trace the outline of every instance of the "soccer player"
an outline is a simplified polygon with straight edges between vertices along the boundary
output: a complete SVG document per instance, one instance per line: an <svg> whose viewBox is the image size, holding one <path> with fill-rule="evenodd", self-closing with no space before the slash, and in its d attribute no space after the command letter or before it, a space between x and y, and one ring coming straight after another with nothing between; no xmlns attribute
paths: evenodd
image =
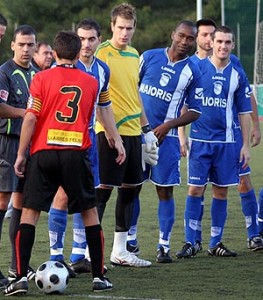
<svg viewBox="0 0 263 300"><path fill-rule="evenodd" d="M126 161L121 165L116 164L114 151L109 147L103 126L98 123L96 129L98 142L99 160L99 171L101 184L96 190L96 200L99 216L101 221L108 200L114 187L118 187L118 192L115 211L115 229L113 246L110 258L112 265L138 267L147 267L151 265L150 261L140 259L126 250L127 237L133 211L134 198L136 193L136 186L140 186L143 181L143 174L141 162L141 132L143 132L145 138L147 150L156 147L157 139L152 132L144 113L140 98L138 89L139 75L139 55L136 49L130 46L131 40L135 31L137 18L135 9L132 5L125 3L114 6L111 12L111 22L112 38L99 45L96 54L97 57L107 63L111 71L110 82L110 97L112 104L116 125L121 136L126 150Z"/></svg>
<svg viewBox="0 0 263 300"><path fill-rule="evenodd" d="M69 213L81 212L85 228L86 236L89 240L93 279L92 288L94 292L112 290L112 283L103 276L104 242L103 233L99 220L95 203L95 194L93 178L87 153L87 149L92 144L88 132L88 126L97 96L98 88L98 81L91 76L79 70L75 66L81 46L81 41L76 33L68 31L61 31L56 35L53 46L56 63L56 67L37 73L30 86L30 97L26 114L23 122L17 158L15 165L15 171L18 176L23 177L25 172L26 162L26 152L30 144L30 160L27 167L21 221L16 239L17 259L17 278L6 287L4 292L6 296L27 293L28 289L28 284L26 275L35 236L35 227L39 218L41 211L48 211L59 186L62 186L69 198L68 209Z"/></svg>
<svg viewBox="0 0 263 300"><path fill-rule="evenodd" d="M258 211L257 206L255 192L252 185L250 175L251 171L249 166L246 168L240 168L238 189L241 200L242 211L245 217L247 232L247 245L250 250L255 251L263 249L263 243L258 233L257 218ZM211 38L216 26L215 22L211 19L201 19L196 22L198 30L197 37L197 51L191 58L197 65L201 60L206 58L212 54L213 50L211 46ZM252 147L256 146L260 143L261 137L257 106L256 101L253 94L251 94L252 111L251 116L252 126L250 138ZM198 221L196 231L196 243L195 248L197 250L202 248L201 242L202 240L202 223L201 225L204 207L204 200L202 196L201 211ZM237 153L239 153L242 146L242 137L239 124L238 116L236 114L235 125L235 133L237 136L237 141L236 145L237 149ZM237 57L232 54L230 56L231 62L241 67L242 67ZM186 153L185 147L182 147L182 151ZM248 90L250 90L249 82L247 82ZM183 136L181 140L186 140Z"/></svg>
<svg viewBox="0 0 263 300"><path fill-rule="evenodd" d="M242 69L231 62L230 57L231 52L234 47L234 33L228 26L221 26L216 28L212 35L212 44L213 52L212 56L200 61L199 66L203 77L203 88L198 94L202 103L202 113L199 119L191 124L190 133L190 147L188 161L188 185L189 183L188 195L186 199L185 218L185 239L186 243L180 251L176 253L177 258L191 257L196 254L195 244L196 238L196 230L201 210L201 204L203 195L208 181L212 184L212 189L213 197L211 207L211 235L208 254L212 256L235 257L237 253L228 249L223 245L222 240L224 227L227 216L227 196L228 186L237 185L239 181L238 175L239 167L239 162L242 162L242 168L246 168L250 159L249 150L249 131L251 104L248 100L251 97L246 93L247 89L247 82L246 75ZM235 116L237 113L240 120L243 142L239 158L236 154Z"/></svg>
<svg viewBox="0 0 263 300"><path fill-rule="evenodd" d="M92 142L92 146L88 149L88 153L91 163L92 170L94 177L95 188L99 185L98 157L96 143L94 127L95 117L99 118L107 132L108 144L115 149L116 162L122 164L125 159L125 150L122 143L122 140L116 128L110 101L109 96L109 82L110 72L108 67L105 63L94 56L94 53L101 41L101 36L100 27L93 19L85 19L77 23L76 32L80 38L82 46L81 45L80 56L76 64L77 68L95 77L99 83L99 95L94 108L93 114L89 124L89 132ZM52 206L49 213L49 227L51 260L56 260L64 262L63 249L63 244L67 221L67 197L64 191L60 188L54 199ZM86 246L85 230L82 219L80 214L73 214L73 239L72 252L69 265L73 269L69 271L71 277L75 277L74 272L79 273L91 272L88 249Z"/></svg>
<svg viewBox="0 0 263 300"><path fill-rule="evenodd" d="M21 25L15 31L11 44L11 48L14 53L13 59L9 60L0 67L0 119L0 157L1 161L0 176L0 233L2 230L2 224L5 213L12 194L14 208L10 222L10 230L9 234L12 248L12 258L11 267L15 273L15 251L14 236L18 227L21 213L23 185L23 181L18 179L15 174L13 166L15 162L20 135L22 121L25 111L29 94L29 86L31 81L37 70L31 66L31 60L34 52L36 41L36 32L30 25ZM30 280L34 274L31 269L29 273Z"/></svg>
<svg viewBox="0 0 263 300"><path fill-rule="evenodd" d="M48 43L44 42L38 42L36 45L35 52L33 56L32 63L35 68L39 70L49 69L52 63L53 56L52 55L52 49L50 45Z"/></svg>
<svg viewBox="0 0 263 300"><path fill-rule="evenodd" d="M183 124L189 124L200 116L199 99L194 96L202 86L201 79L201 74L198 67L190 61L188 54L195 45L196 29L196 25L192 22L187 20L183 20L176 26L171 35L172 43L169 48L154 49L146 51L141 55L140 72L140 85L139 90L143 103L146 115L152 128L160 143L158 164L147 169L147 177L155 184L157 193L159 200L158 214L159 224L159 242L157 248L157 256L156 261L160 263L168 263L173 262L170 253L170 238L175 218L175 202L173 194L173 187L180 184L180 146L177 131L177 127ZM180 117L180 112L186 97L189 110L184 115Z"/></svg>

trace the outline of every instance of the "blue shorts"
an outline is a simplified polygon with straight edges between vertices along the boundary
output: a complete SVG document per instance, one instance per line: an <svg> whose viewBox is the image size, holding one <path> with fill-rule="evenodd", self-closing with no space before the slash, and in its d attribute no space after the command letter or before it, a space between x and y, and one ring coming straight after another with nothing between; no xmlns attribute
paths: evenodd
<svg viewBox="0 0 263 300"><path fill-rule="evenodd" d="M236 152L238 156L237 160L238 159L239 161L240 153L241 149L243 144L242 135L241 129L240 128L236 128L234 134L235 134L236 144ZM239 170L239 176L242 176L247 175L251 173L251 170L249 166L244 169L242 167L242 163L240 163Z"/></svg>
<svg viewBox="0 0 263 300"><path fill-rule="evenodd" d="M87 151L90 162L90 164L92 171L94 179L94 183L95 187L99 186L100 182L99 173L99 163L97 147L96 142L96 134L94 129L93 128L89 128L89 133L92 144L88 149Z"/></svg>
<svg viewBox="0 0 263 300"><path fill-rule="evenodd" d="M225 187L233 185L237 185L239 182L239 161L236 154L236 147L235 143L210 143L190 140L190 147L188 161L188 184L196 186L203 186L210 182L215 185Z"/></svg>
<svg viewBox="0 0 263 300"><path fill-rule="evenodd" d="M159 147L159 153L158 164L152 167L148 167L145 172L145 177L151 180L155 184L161 186L169 186L178 185L181 183L180 172L180 160L181 156L180 151L180 145L178 137L165 137L165 138Z"/></svg>

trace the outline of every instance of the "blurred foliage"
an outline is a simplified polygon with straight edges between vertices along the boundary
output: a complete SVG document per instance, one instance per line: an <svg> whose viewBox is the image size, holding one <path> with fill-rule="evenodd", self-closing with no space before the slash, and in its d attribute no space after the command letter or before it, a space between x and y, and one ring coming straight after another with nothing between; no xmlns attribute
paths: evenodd
<svg viewBox="0 0 263 300"><path fill-rule="evenodd" d="M12 56L10 48L10 43L12 39L12 34L16 26L23 24L30 24L38 31L38 40L44 40L52 44L53 37L57 31L64 29L74 29L75 24L85 17L89 17L93 18L100 23L102 30L103 40L111 37L110 26L110 12L113 6L124 1L88 0L18 0L14 1L6 0L1 0L0 5L0 12L5 15L9 22L6 36L1 44L0 57L0 64ZM147 49L166 46L170 45L170 36L171 32L177 23L183 19L196 20L196 0L144 0L134 0L129 2L136 7L138 20L136 32L133 39L132 44L141 52ZM214 0L212 1L203 1L203 17L211 17L220 23L220 0Z"/></svg>

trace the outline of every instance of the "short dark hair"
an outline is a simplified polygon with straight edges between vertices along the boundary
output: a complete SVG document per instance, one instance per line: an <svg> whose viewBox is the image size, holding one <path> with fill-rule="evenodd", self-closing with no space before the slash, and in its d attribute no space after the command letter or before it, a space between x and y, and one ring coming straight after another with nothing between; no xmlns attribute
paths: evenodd
<svg viewBox="0 0 263 300"><path fill-rule="evenodd" d="M197 30L198 30L200 26L212 26L216 28L217 27L216 23L213 19L209 18L202 18L204 19L199 19L196 23Z"/></svg>
<svg viewBox="0 0 263 300"><path fill-rule="evenodd" d="M189 27L193 27L191 28L195 29L195 36L196 34L196 24L193 22L189 20L183 20L179 22L176 26L174 30L174 32L177 31L178 28L182 25L188 26Z"/></svg>
<svg viewBox="0 0 263 300"><path fill-rule="evenodd" d="M90 18L86 18L84 19L77 24L76 29L76 33L81 27L81 29L88 30L94 29L97 32L97 36L100 37L101 35L101 29L99 24L94 20Z"/></svg>
<svg viewBox="0 0 263 300"><path fill-rule="evenodd" d="M16 37L18 34L25 35L34 35L37 40L37 34L35 30L32 26L25 24L26 25L22 25L18 26L16 30L14 31L13 40L15 43Z"/></svg>
<svg viewBox="0 0 263 300"><path fill-rule="evenodd" d="M51 45L47 42L43 41L40 41L36 43L35 52L36 53L38 53L41 46L49 46Z"/></svg>
<svg viewBox="0 0 263 300"><path fill-rule="evenodd" d="M212 40L214 40L215 36L215 35L217 32L228 33L232 34L232 40L235 41L235 35L233 31L230 27L223 25L225 26L220 26L216 28L212 35Z"/></svg>
<svg viewBox="0 0 263 300"><path fill-rule="evenodd" d="M81 42L79 37L75 32L71 31L61 31L54 37L53 49L56 53L58 57L58 58L62 59L75 60L81 48Z"/></svg>
<svg viewBox="0 0 263 300"><path fill-rule="evenodd" d="M0 25L7 27L8 23L6 18L0 13Z"/></svg>
<svg viewBox="0 0 263 300"><path fill-rule="evenodd" d="M136 24L137 20L136 9L135 7L128 3L123 3L113 7L113 8L111 11L111 21L115 26L116 20L118 16L128 20L134 20L134 27Z"/></svg>

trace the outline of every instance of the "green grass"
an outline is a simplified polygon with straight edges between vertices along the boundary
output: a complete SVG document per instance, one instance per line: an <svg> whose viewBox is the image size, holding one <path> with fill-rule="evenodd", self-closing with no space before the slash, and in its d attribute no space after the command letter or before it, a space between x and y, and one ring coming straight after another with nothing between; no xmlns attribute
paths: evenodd
<svg viewBox="0 0 263 300"><path fill-rule="evenodd" d="M185 260L176 260L171 264L157 264L155 260L158 237L157 204L157 198L154 186L148 182L143 188L141 195L141 214L139 222L139 229L138 238L140 245L141 253L140 257L151 260L153 264L150 268L110 268L109 261L114 229L114 213L115 197L114 193L107 207L103 222L105 238L105 263L109 266L108 276L114 284L114 288L111 292L99 294L91 293L91 276L86 274L80 275L76 278L71 280L64 296L46 296L40 293L33 282L30 282L30 288L28 294L22 297L22 299L68 299L157 299L181 299L185 300L196 299L257 299L262 298L260 286L262 281L262 265L263 252L253 253L246 249L246 230L239 197L235 186L229 190L228 219L225 228L223 242L232 250L236 250L239 255L235 258L208 257L206 251L209 239L210 227L210 211L211 193L209 187L206 192L205 209L203 224L203 251L194 258ZM174 194L176 201L176 220L171 239L171 250L174 259L175 252L181 248L184 239L183 226L183 218L185 198L187 192L186 179L186 160L182 159L182 185L174 190ZM47 214L43 213L38 224L36 238L31 260L31 264L35 269L43 262L49 259L49 245L47 223ZM252 181L257 195L262 183L262 170L263 164L261 160L262 144L251 151L252 155L251 165L252 169ZM9 247L8 230L9 221L4 221L2 238L0 268L5 273L7 272L11 255ZM71 217L69 217L68 229L65 241L65 256L67 260L70 253L72 232ZM0 295L0 300L4 297Z"/></svg>

